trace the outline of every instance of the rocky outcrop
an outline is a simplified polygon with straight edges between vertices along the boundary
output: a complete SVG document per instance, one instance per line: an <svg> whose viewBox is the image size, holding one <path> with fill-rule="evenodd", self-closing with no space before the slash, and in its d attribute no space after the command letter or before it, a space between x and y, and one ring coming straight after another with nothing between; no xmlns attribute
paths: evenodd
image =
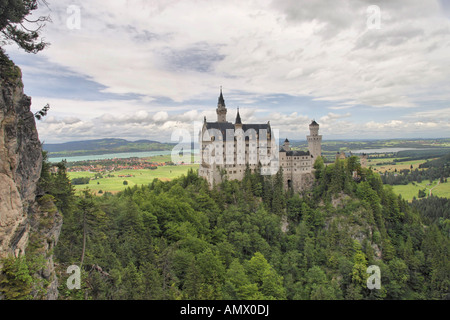
<svg viewBox="0 0 450 320"><path fill-rule="evenodd" d="M38 255L45 258L45 262L35 276L44 280L40 283L47 283L46 288L35 288L34 292L34 296L38 298L44 298L50 300L56 300L58 296L58 285L53 258L53 251L59 238L62 226L62 218L57 208L54 203L54 198L50 195L41 196L33 205L30 211L34 214L28 218L28 223L30 228L27 251L27 254ZM41 289L44 289L45 293L42 296Z"/></svg>
<svg viewBox="0 0 450 320"><path fill-rule="evenodd" d="M17 256L26 254L30 241L33 240L33 250L37 252L35 248L40 247L48 265L43 268L42 275L50 284L49 288L55 285L50 278L53 271L51 249L57 242L62 223L62 219L55 206L51 207L47 202L44 207L37 200L37 189L42 167L42 150L36 127L34 114L30 110L31 98L24 94L20 69L7 58L0 49L0 259L9 255ZM52 220L46 220L45 232L40 227L41 223L40 218L51 210ZM49 292L46 298L55 298L55 292Z"/></svg>

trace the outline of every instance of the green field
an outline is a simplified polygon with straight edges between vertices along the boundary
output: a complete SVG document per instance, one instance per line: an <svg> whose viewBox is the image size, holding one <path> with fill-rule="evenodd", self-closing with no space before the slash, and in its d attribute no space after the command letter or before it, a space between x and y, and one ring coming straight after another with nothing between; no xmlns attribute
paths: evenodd
<svg viewBox="0 0 450 320"><path fill-rule="evenodd" d="M156 178L165 181L173 179L187 173L189 169L198 169L198 164L193 164L189 165L167 166L160 166L155 170L146 169L142 170L122 170L109 173L115 176L113 177L106 177L95 180L91 180L89 184L85 185L78 185L74 186L76 191L80 191L88 187L93 191L97 193L101 190L104 192L106 191L114 193L121 191L128 187L132 187L135 185L147 185L152 182ZM68 174L70 179L85 177L89 177L94 178L95 174L94 172L69 172ZM132 175L132 177L119 177L119 175ZM128 182L128 186L123 184L124 180Z"/></svg>
<svg viewBox="0 0 450 320"><path fill-rule="evenodd" d="M422 164L426 162L426 160L421 160L401 161L397 162L394 164L381 164L384 163L393 162L394 160L399 158L380 158L382 159L374 158L369 158L367 165L368 167L372 167L375 171L380 172L394 172L396 168L398 172L399 171L405 169L410 169L412 164L414 170L418 168L420 164Z"/></svg>
<svg viewBox="0 0 450 320"><path fill-rule="evenodd" d="M172 155L157 155L159 156L146 157L141 159L144 159L148 161L157 162L167 162L172 161ZM193 162L193 157L191 157L191 158Z"/></svg>
<svg viewBox="0 0 450 320"><path fill-rule="evenodd" d="M450 182L438 184L438 180L431 182L427 180L421 182L420 184L415 181L414 185L411 183L407 185L397 185L393 186L394 193L401 194L404 199L411 201L414 197L418 198L418 194L419 190L425 190L427 197L430 193L430 189L432 189L432 195L445 198L450 198Z"/></svg>

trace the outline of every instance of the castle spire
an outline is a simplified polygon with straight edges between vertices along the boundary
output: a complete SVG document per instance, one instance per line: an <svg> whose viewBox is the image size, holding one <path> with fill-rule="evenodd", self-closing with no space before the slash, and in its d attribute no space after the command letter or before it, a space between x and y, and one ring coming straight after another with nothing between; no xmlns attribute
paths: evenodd
<svg viewBox="0 0 450 320"><path fill-rule="evenodd" d="M226 107L222 91L222 85L220 88L220 94L216 111L217 115L217 122L227 122L226 119L227 110Z"/></svg>
<svg viewBox="0 0 450 320"><path fill-rule="evenodd" d="M239 107L237 110L237 114L235 124L242 124L241 117L240 118Z"/></svg>
<svg viewBox="0 0 450 320"><path fill-rule="evenodd" d="M221 106L225 107L226 106L225 103L223 96L222 90L222 86L220 86L220 95L218 101L218 107Z"/></svg>

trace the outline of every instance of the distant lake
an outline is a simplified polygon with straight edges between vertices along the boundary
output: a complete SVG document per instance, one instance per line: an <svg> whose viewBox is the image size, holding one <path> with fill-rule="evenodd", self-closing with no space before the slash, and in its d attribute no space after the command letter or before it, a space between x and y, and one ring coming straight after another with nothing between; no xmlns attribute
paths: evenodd
<svg viewBox="0 0 450 320"><path fill-rule="evenodd" d="M98 155L75 156L69 157L50 157L47 161L57 163L63 161L61 160L65 160L68 162L86 161L91 160L98 160L113 159L117 158L118 159L122 159L134 157L141 158L156 156L163 155L169 155L173 152L170 149L165 151L157 151L139 152L117 153ZM191 152L191 149L186 149L185 152ZM196 148L193 153L198 152Z"/></svg>
<svg viewBox="0 0 450 320"><path fill-rule="evenodd" d="M350 151L355 154L359 154L364 153L368 154L371 153L395 153L400 151L417 150L430 150L430 148L380 148L376 149L372 149L354 150Z"/></svg>

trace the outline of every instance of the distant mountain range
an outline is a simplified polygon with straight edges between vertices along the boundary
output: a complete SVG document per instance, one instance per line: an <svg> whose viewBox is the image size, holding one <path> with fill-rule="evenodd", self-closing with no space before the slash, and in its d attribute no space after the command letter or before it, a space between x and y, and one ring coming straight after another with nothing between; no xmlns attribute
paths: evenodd
<svg viewBox="0 0 450 320"><path fill-rule="evenodd" d="M76 141L57 144L44 144L43 149L48 152L48 157L63 157L91 155L99 155L113 153L140 152L153 151L161 151L170 150L174 147L175 143L162 143L157 141L147 140L130 141L123 139L95 139L97 140Z"/></svg>

